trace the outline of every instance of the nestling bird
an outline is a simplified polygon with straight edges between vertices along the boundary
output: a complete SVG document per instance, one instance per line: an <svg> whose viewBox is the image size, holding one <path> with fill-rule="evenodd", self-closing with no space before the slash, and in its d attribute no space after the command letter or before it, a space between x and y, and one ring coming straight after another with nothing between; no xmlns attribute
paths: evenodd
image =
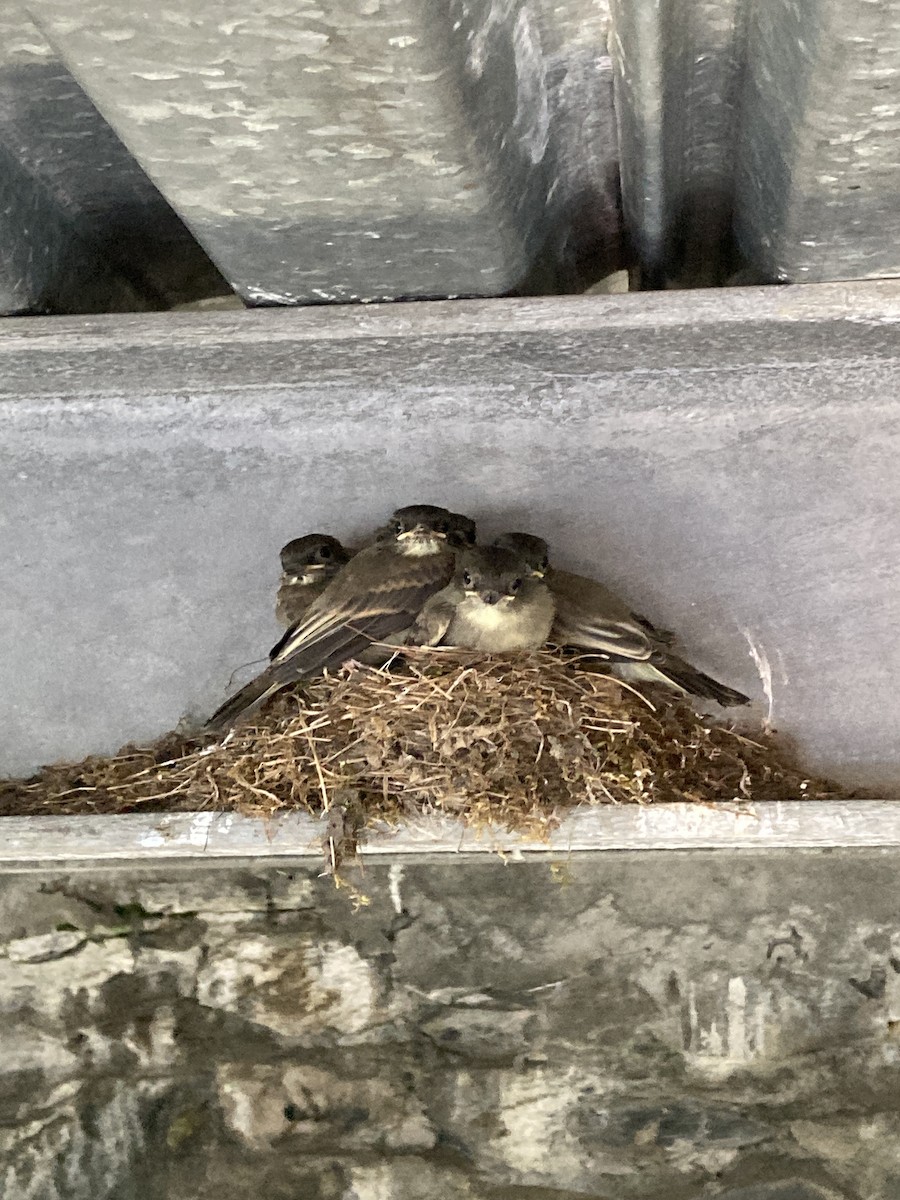
<svg viewBox="0 0 900 1200"><path fill-rule="evenodd" d="M276 601L276 617L285 628L295 624L338 572L351 559L351 553L335 538L325 534L313 533L289 541L280 551L282 574Z"/></svg>
<svg viewBox="0 0 900 1200"><path fill-rule="evenodd" d="M749 703L749 698L695 668L669 648L672 638L666 631L659 631L648 621L632 612L627 605L596 580L552 568L549 563L547 542L530 534L508 533L497 539L495 544L518 554L523 567L548 584L555 598L556 614L550 637L552 643L598 655L609 662L612 673L627 681L661 683L672 689L715 701L724 706L736 706Z"/></svg>
<svg viewBox="0 0 900 1200"><path fill-rule="evenodd" d="M496 547L468 549L457 556L456 572L451 583L427 601L409 635L408 643L431 646L442 645L491 653L539 648L547 641L554 619L554 600L549 588L536 576L524 571L520 557L513 552Z"/></svg>
<svg viewBox="0 0 900 1200"><path fill-rule="evenodd" d="M430 596L445 586L453 576L455 550L469 544L475 528L469 519L433 506L411 506L397 510L389 523L376 533L375 540L343 567L283 639L268 668L228 700L211 716L207 729L228 728L257 709L269 697L286 686L353 659L375 644L405 634Z"/></svg>

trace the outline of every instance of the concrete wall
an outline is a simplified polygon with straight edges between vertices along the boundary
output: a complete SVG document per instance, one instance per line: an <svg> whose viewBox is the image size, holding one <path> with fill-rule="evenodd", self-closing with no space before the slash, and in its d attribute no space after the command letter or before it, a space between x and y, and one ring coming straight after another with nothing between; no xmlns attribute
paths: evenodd
<svg viewBox="0 0 900 1200"><path fill-rule="evenodd" d="M357 912L311 860L262 866L176 867L6 875L0 879L0 1193L8 1200L243 1200L250 1194L320 1200L895 1200L900 1192L900 1099L897 1091L900 954L896 899L897 851L627 853L505 865L500 860L371 864L354 882L369 902Z"/></svg>

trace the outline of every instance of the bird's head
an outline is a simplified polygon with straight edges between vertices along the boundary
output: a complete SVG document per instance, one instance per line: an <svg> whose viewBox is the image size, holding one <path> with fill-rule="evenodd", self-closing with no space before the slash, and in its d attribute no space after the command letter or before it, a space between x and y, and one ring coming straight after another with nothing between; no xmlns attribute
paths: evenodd
<svg viewBox="0 0 900 1200"><path fill-rule="evenodd" d="M284 577L288 582L305 585L331 578L350 560L350 554L337 539L325 534L314 533L289 541L280 551L281 564Z"/></svg>
<svg viewBox="0 0 900 1200"><path fill-rule="evenodd" d="M418 556L437 553L446 548L456 549L471 545L475 542L476 531L474 522L461 514L457 514L443 508L429 505L413 505L396 510L378 540L385 542L393 542L405 555Z"/></svg>
<svg viewBox="0 0 900 1200"><path fill-rule="evenodd" d="M455 581L467 598L488 606L504 609L520 601L525 590L527 582L520 558L513 552L496 546L468 549L458 557Z"/></svg>
<svg viewBox="0 0 900 1200"><path fill-rule="evenodd" d="M529 575L542 579L549 569L549 545L544 539L527 533L514 532L503 534L494 541L493 546L508 551L517 556L523 570Z"/></svg>

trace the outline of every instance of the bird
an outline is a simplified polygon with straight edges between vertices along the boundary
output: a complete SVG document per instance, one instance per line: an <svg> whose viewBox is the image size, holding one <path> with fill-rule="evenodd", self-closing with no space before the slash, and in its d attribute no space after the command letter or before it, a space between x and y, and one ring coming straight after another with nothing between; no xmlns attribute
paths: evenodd
<svg viewBox="0 0 900 1200"><path fill-rule="evenodd" d="M282 574L276 600L276 618L285 628L289 628L297 622L343 566L349 561L352 555L337 539L326 534L312 533L294 539L285 544L280 551Z"/></svg>
<svg viewBox="0 0 900 1200"><path fill-rule="evenodd" d="M396 510L389 523L377 531L372 541L349 561L335 576L283 638L277 652L264 671L221 705L206 724L210 732L229 728L259 708L266 699L292 683L324 672L360 655L373 645L406 634L427 599L447 585L453 575L455 551L470 544L475 535L474 523L468 518L431 505L412 505Z"/></svg>
<svg viewBox="0 0 900 1200"><path fill-rule="evenodd" d="M556 611L550 642L562 647L597 654L609 662L612 673L627 681L658 683L680 692L715 701L725 707L745 705L750 702L748 697L695 668L671 649L673 636L632 611L624 602L596 580L553 568L550 564L548 546L544 539L525 533L507 533L496 539L494 544L518 554L523 567L536 577L545 580L554 595Z"/></svg>
<svg viewBox="0 0 900 1200"><path fill-rule="evenodd" d="M435 646L439 645L495 653L539 648L547 642L554 619L554 601L550 589L541 579L524 571L520 556L511 551L497 547L469 548L457 556L455 574L449 585L431 597L425 604L408 636L408 644Z"/></svg>

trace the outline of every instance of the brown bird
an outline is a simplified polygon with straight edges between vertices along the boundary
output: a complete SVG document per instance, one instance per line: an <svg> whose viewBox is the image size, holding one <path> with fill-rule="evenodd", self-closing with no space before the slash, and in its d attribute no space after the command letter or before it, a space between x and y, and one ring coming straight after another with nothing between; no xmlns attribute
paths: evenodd
<svg viewBox="0 0 900 1200"><path fill-rule="evenodd" d="M283 639L269 666L221 706L206 725L213 731L229 727L258 708L266 699L288 685L337 666L360 655L373 645L406 633L427 599L446 585L454 572L454 550L468 544L475 531L471 520L433 506L412 506L396 510L390 523L376 533L375 540L343 567Z"/></svg>
<svg viewBox="0 0 900 1200"><path fill-rule="evenodd" d="M498 538L495 544L519 554L522 565L535 576L546 580L555 598L556 614L550 637L551 643L597 655L609 662L612 673L627 681L659 683L677 691L712 700L724 706L736 706L749 703L749 698L697 669L670 649L672 635L658 630L646 619L635 614L624 602L596 580L556 569L549 565L548 546L543 539L524 533L510 533Z"/></svg>
<svg viewBox="0 0 900 1200"><path fill-rule="evenodd" d="M336 538L324 534L312 533L292 540L282 547L280 554L282 574L276 601L276 617L286 629L295 624L338 572L353 556Z"/></svg>
<svg viewBox="0 0 900 1200"><path fill-rule="evenodd" d="M496 653L539 648L548 640L554 617L554 601L550 590L542 580L524 570L520 556L498 547L468 549L457 556L456 572L451 583L427 601L409 635L408 643L432 646L438 645Z"/></svg>

